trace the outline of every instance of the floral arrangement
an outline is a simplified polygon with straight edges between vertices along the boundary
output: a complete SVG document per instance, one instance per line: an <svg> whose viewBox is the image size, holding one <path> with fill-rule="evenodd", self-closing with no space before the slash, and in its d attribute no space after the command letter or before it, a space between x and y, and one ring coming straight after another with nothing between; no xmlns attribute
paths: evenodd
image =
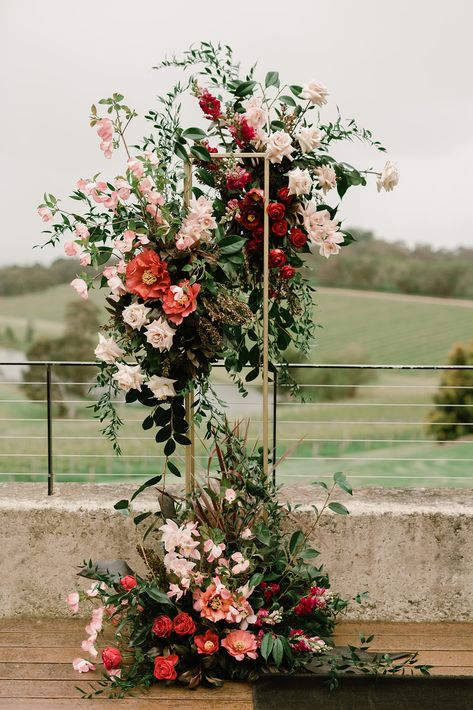
<svg viewBox="0 0 473 710"><path fill-rule="evenodd" d="M135 687L177 681L193 688L202 683L211 686L220 685L224 679L252 680L265 673L325 668L333 688L341 671L393 674L416 670L428 674L428 667L417 663L416 655L365 654L370 639L361 638L361 648L334 649L330 639L337 617L348 607L348 602L332 592L326 571L312 562L319 555L309 542L324 510L346 515L347 511L343 504L331 500L335 487L352 494L345 476L337 473L330 489L323 483L324 499L319 507L313 505L314 521L309 529L284 532L294 525L294 510L280 502L277 489L263 471L260 451L248 450L247 437L236 428L220 438L210 458L206 483L182 500L160 488L160 503L158 511L133 514L133 500L121 500L116 507L131 516L139 532L138 549L147 569L147 576L139 576L124 563L86 564L80 574L95 580L87 592L72 592L67 599L71 611L77 613L82 600L93 608L82 649L88 656L74 659L73 668L83 673L103 665L103 678L85 694L109 692L117 697ZM113 630L113 636L106 634L100 662L98 643L104 625ZM216 458L216 473L211 476L212 458Z"/></svg>
<svg viewBox="0 0 473 710"><path fill-rule="evenodd" d="M102 366L98 382L103 390L95 412L107 424L104 431L118 451L117 432L120 420L111 401L119 391L150 409L143 423L145 429L157 428L156 441L165 442L165 456L172 456L177 444L189 443L183 398L191 389L196 392L194 416L215 426L220 409L207 379L213 362L221 360L242 389L259 375L262 360L263 238L264 210L269 215L270 317L268 348L270 364L278 363L280 381L292 385L284 353L290 345L307 354L314 334L312 284L308 273L312 252L330 258L354 240L338 218L338 203L351 186L365 186L369 173L377 176L378 189L392 190L398 182L397 168L388 160L381 172L359 170L334 158L330 153L341 141L358 139L383 152L383 146L352 120L322 121L321 111L328 100L328 90L316 80L300 85L281 85L278 72L269 72L263 83L256 80L254 67L242 77L229 48L203 43L180 57L165 61L158 67L180 67L186 79L160 98L161 108L145 115L154 130L131 149L127 136L135 115L119 93L98 102L105 115L92 105L91 125L95 128L104 157L109 159L119 147L125 154L122 172L111 179L98 174L79 180L70 200L82 205L83 211L66 210L57 198L47 193L37 212L48 223L49 245L66 237L63 247L67 255L78 257L84 270L71 284L84 300L95 285L106 290L110 318L99 337L96 355ZM182 128L180 98L190 92L202 113L205 127ZM271 165L268 195L264 195L263 162L251 156L262 152ZM185 163L192 163L194 186L182 185ZM226 158L213 157L218 151L232 155Z"/></svg>

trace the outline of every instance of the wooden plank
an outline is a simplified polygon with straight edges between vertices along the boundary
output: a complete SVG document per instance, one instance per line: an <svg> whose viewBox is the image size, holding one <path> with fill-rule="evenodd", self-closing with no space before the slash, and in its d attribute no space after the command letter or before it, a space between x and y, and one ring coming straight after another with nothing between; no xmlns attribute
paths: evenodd
<svg viewBox="0 0 473 710"><path fill-rule="evenodd" d="M24 645L17 647L0 647L0 662L5 663L19 663L24 662L26 658L30 663L51 663L70 664L74 658L83 654L79 646L58 648L54 648L29 647ZM27 643L27 639L23 639L23 644Z"/></svg>
<svg viewBox="0 0 473 710"><path fill-rule="evenodd" d="M341 633L345 634L352 633L357 634L361 632L367 635L370 633L390 635L438 635L440 628L442 635L453 636L470 636L473 632L473 623L463 622L394 622L352 621L342 621L336 626L337 633Z"/></svg>
<svg viewBox="0 0 473 710"><path fill-rule="evenodd" d="M29 633L17 632L0 633L0 648L24 646L33 647L56 648L77 646L80 651L80 643L88 636L84 630L74 631L62 633L58 632L50 633L39 631L32 631ZM113 634L108 634L100 637L103 642L107 643L113 641Z"/></svg>
<svg viewBox="0 0 473 710"><path fill-rule="evenodd" d="M79 674L73 668L71 663L40 663L17 662L13 663L0 663L0 680L71 680L80 681L84 676ZM94 671L90 671L87 675L87 680L102 679L102 670Z"/></svg>
<svg viewBox="0 0 473 710"><path fill-rule="evenodd" d="M200 687L193 691L189 691L185 686L166 686L162 684L158 684L149 689L136 689L132 695L136 698L140 698L178 702L185 701L195 702L199 701L206 702L220 700L225 702L246 701L251 698L251 686L246 684L228 683L221 688L215 689ZM77 685L86 691L89 691L89 679L83 676L74 681L60 680L8 680L0 681L0 698L55 698L59 699L70 698L81 698Z"/></svg>
<svg viewBox="0 0 473 710"><path fill-rule="evenodd" d="M130 698L124 699L79 700L69 699L24 699L0 698L0 710L7 710L32 710L84 710L94 708L98 710L230 710L253 710L252 700L212 700L210 705L208 700L199 701L192 697L194 691L187 691L190 697L177 702L172 700L134 699Z"/></svg>
<svg viewBox="0 0 473 710"><path fill-rule="evenodd" d="M0 618L0 633L17 632L29 633L34 630L50 632L64 632L76 629L83 629L87 623L89 623L90 617L79 618L79 617L72 616L67 618L19 618L21 617Z"/></svg>
<svg viewBox="0 0 473 710"><path fill-rule="evenodd" d="M460 636L462 637L436 635L431 637L422 635L390 635L376 634L373 640L369 645L371 650L387 650L392 651L411 650L415 650L419 651L424 650L473 650L473 633L469 636ZM345 645L349 643L353 645L360 645L360 641L359 636L337 633L334 637L335 645ZM436 630L438 635L440 630Z"/></svg>

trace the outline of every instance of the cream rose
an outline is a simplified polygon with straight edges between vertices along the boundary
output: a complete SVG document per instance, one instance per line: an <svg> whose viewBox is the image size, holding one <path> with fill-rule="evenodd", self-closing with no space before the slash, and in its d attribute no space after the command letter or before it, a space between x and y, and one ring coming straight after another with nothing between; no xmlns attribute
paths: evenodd
<svg viewBox="0 0 473 710"><path fill-rule="evenodd" d="M288 173L288 179L289 195L295 195L297 196L310 194L312 184L312 180L307 169L302 170L299 168L295 168Z"/></svg>
<svg viewBox="0 0 473 710"><path fill-rule="evenodd" d="M174 383L177 381L167 378L154 375L148 380L147 385L155 397L159 400L163 400L169 397L172 397L176 395L176 392L174 388Z"/></svg>
<svg viewBox="0 0 473 710"><path fill-rule="evenodd" d="M281 163L283 158L286 157L290 160L292 160L292 154L295 150L292 146L292 138L286 131L278 131L271 134L268 139L266 147L266 158L272 163Z"/></svg>
<svg viewBox="0 0 473 710"><path fill-rule="evenodd" d="M299 144L302 153L307 153L312 151L321 145L321 141L322 135L320 130L316 127L302 127L295 137Z"/></svg>
<svg viewBox="0 0 473 710"><path fill-rule="evenodd" d="M106 338L101 334L99 334L99 342L94 351L97 358L98 359L109 364L113 364L117 358L121 357L125 353L123 351L112 337Z"/></svg>
<svg viewBox="0 0 473 710"><path fill-rule="evenodd" d="M326 193L331 189L336 187L336 174L333 168L329 166L324 165L316 168L315 172L317 176L320 188Z"/></svg>
<svg viewBox="0 0 473 710"><path fill-rule="evenodd" d="M148 315L151 310L142 304L134 303L124 308L122 313L123 321L133 329L140 330L148 321Z"/></svg>
<svg viewBox="0 0 473 710"><path fill-rule="evenodd" d="M381 176L378 180L377 185L378 192L384 188L387 192L391 191L398 185L400 176L399 172L395 163L391 161L387 161L383 169Z"/></svg>
<svg viewBox="0 0 473 710"><path fill-rule="evenodd" d="M327 103L327 97L329 94L325 86L317 81L313 80L304 86L300 95L300 97L308 100L312 103L321 106Z"/></svg>
<svg viewBox="0 0 473 710"><path fill-rule="evenodd" d="M170 327L166 320L161 318L151 322L146 329L146 336L147 340L153 347L158 349L161 352L165 350L169 350L171 348L175 331L174 329Z"/></svg>
<svg viewBox="0 0 473 710"><path fill-rule="evenodd" d="M249 125L258 130L262 128L266 125L268 118L268 113L266 109L262 107L261 102L257 97L253 97L243 102L242 104L245 109L245 113L243 115Z"/></svg>
<svg viewBox="0 0 473 710"><path fill-rule="evenodd" d="M117 372L112 376L117 382L120 389L126 392L132 389L141 390L141 386L146 378L141 373L139 365L131 366L124 364L117 364Z"/></svg>

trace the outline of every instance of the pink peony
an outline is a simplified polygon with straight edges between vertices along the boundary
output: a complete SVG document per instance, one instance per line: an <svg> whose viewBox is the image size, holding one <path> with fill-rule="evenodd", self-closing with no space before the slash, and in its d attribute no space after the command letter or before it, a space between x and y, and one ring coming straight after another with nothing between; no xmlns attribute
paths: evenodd
<svg viewBox="0 0 473 710"><path fill-rule="evenodd" d="M252 659L257 659L257 639L255 635L245 631L237 630L229 633L221 642L222 647L224 647L230 655L234 657L238 661L243 661L246 656Z"/></svg>
<svg viewBox="0 0 473 710"><path fill-rule="evenodd" d="M47 208L43 207L37 210L38 215L40 216L43 222L48 222L52 220L53 216L51 210Z"/></svg>

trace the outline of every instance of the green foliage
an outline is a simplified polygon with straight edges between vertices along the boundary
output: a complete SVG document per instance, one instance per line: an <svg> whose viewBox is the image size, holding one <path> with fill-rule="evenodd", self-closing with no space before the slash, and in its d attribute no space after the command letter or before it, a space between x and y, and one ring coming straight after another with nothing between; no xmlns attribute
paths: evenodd
<svg viewBox="0 0 473 710"><path fill-rule="evenodd" d="M435 407L428 416L428 431L431 436L438 441L450 441L464 437L470 437L473 433L472 427L473 417L473 370L452 369L442 372L439 389L434 398ZM459 366L473 365L473 340L468 343L456 343L451 349L448 360L448 365Z"/></svg>

